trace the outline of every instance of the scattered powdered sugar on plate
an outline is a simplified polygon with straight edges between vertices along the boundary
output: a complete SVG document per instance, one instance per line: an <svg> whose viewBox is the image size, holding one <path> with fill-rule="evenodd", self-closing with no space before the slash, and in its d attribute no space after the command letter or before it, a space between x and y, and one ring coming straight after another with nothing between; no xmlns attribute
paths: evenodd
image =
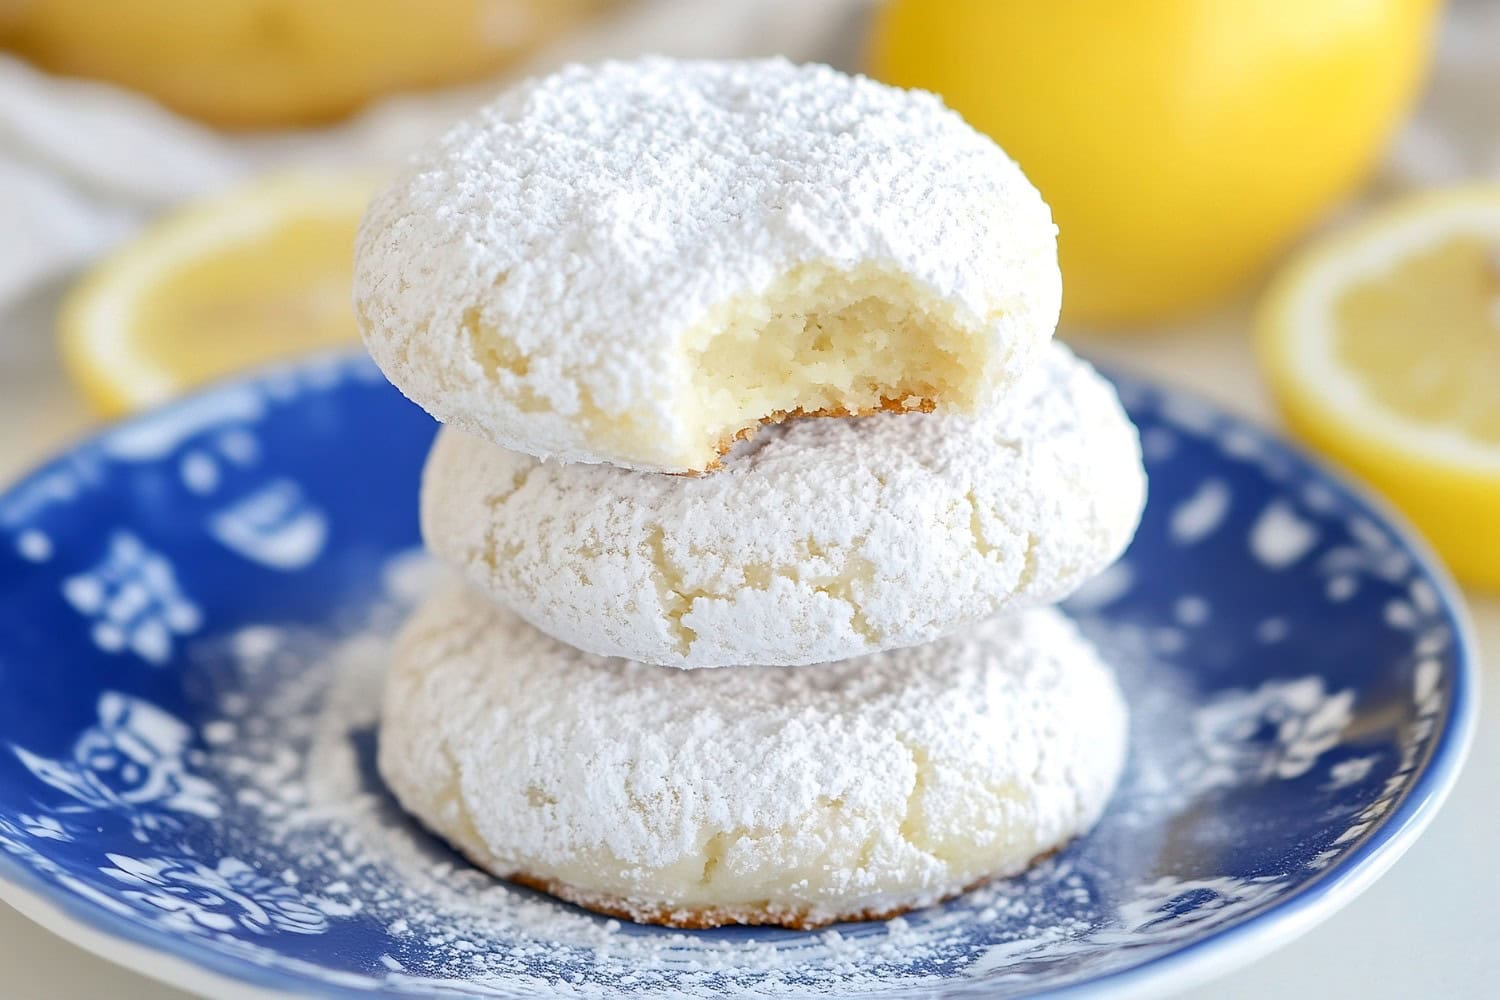
<svg viewBox="0 0 1500 1000"><path fill-rule="evenodd" d="M1307 676L1290 680L1269 679L1254 689L1231 689L1204 696L1196 693L1192 679L1184 670L1162 663L1152 664L1149 684L1138 665L1153 663L1149 650L1160 645L1148 629L1117 625L1106 630L1085 628L1102 648L1108 649L1125 685L1132 713L1133 765L1127 788L1118 793L1113 807L1115 820L1130 826L1149 827L1179 813L1217 789L1231 789L1253 783L1297 778L1311 770L1323 754L1338 744L1354 716L1353 690L1328 691L1321 677Z"/></svg>
<svg viewBox="0 0 1500 1000"><path fill-rule="evenodd" d="M759 928L704 933L621 924L493 879L463 861L403 814L374 770L380 695L391 636L426 585L425 561L402 557L386 573L386 597L338 633L256 625L200 649L215 711L200 726L206 747L199 771L220 790L224 847L297 895L335 933L347 922L385 944L359 976L265 951L257 957L330 982L353 982L411 995L522 996L544 991L571 996L845 996L873 992L922 995L984 975L986 989L1055 970L1064 958L1079 979L1135 964L1178 941L1267 905L1296 881L1294 873L1237 877L1216 871L1175 871L1160 851L1173 817L1223 788L1304 774L1338 739L1353 696L1324 690L1314 677L1202 697L1185 671L1160 661L1148 629L1083 618L1083 629L1109 652L1132 704L1132 763L1108 815L1085 843L1044 861L1020 877L980 888L950 903L884 922L842 925L811 934Z"/></svg>

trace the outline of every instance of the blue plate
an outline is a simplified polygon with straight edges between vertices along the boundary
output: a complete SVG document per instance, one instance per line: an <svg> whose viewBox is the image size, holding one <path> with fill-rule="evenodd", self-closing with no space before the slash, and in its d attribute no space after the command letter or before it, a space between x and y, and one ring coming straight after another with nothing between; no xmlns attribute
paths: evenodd
<svg viewBox="0 0 1500 1000"><path fill-rule="evenodd" d="M373 774L374 716L385 639L422 585L415 508L418 471L435 427L361 360L334 357L227 385L113 428L14 486L0 502L0 896L72 940L146 973L216 996L259 996L275 989L331 996L800 995L1018 996L1156 993L1229 968L1297 935L1362 890L1413 841L1453 782L1475 721L1475 655L1458 597L1428 555L1389 515L1284 445L1191 399L1120 376L1121 394L1141 430L1152 484L1146 518L1126 559L1069 603L1118 667L1133 708L1132 757L1126 778L1098 829L1025 875L902 919L803 933L761 929L685 932L620 925L479 875L400 815Z"/></svg>

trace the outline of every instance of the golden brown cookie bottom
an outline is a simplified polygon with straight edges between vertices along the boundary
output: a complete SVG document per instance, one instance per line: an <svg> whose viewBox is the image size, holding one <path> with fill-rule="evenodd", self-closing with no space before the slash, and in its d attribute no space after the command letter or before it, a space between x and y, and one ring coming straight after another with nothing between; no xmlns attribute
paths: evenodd
<svg viewBox="0 0 1500 1000"><path fill-rule="evenodd" d="M509 876L508 881L555 897L596 913L642 924L650 924L682 929L710 929L729 925L776 926L794 930L813 930L838 922L886 920L919 907L915 904L864 910L825 917L815 916L805 910L775 909L765 904L758 906L678 908L640 906L622 898L586 892L564 883L517 873ZM985 877L955 892L941 896L920 905L933 905L953 898L988 881Z"/></svg>
<svg viewBox="0 0 1500 1000"><path fill-rule="evenodd" d="M937 401L926 397L907 396L903 399L882 398L879 405L853 410L842 407L833 407L810 411L800 408L776 411L724 438L717 444L717 457L703 470L691 470L673 474L689 477L710 474L722 468L722 460L738 442L752 437L768 424L778 424L790 419L813 418L856 418L869 416L883 412L910 413L931 413L936 409Z"/></svg>

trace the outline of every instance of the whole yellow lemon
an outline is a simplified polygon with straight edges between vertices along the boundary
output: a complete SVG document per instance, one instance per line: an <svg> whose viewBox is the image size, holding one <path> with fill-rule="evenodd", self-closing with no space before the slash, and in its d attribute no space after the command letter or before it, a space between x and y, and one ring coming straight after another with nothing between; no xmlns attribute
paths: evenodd
<svg viewBox="0 0 1500 1000"><path fill-rule="evenodd" d="M224 127L261 128L318 123L342 116L382 93L460 82L501 68L604 4L602 0L22 0L14 4L0 0L0 43L53 72L104 79L143 92L178 111Z"/></svg>
<svg viewBox="0 0 1500 1000"><path fill-rule="evenodd" d="M873 74L895 84L932 89L1015 157L1052 205L1059 228L1066 317L1093 324L1138 324L1168 318L1222 297L1255 275L1295 234L1364 178L1414 97L1425 68L1439 0L893 0L875 16L868 54Z"/></svg>

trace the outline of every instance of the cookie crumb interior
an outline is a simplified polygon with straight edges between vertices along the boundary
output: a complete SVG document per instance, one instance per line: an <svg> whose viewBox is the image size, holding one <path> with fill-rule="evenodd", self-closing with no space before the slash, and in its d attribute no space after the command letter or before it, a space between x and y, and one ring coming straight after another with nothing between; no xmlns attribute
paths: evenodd
<svg viewBox="0 0 1500 1000"><path fill-rule="evenodd" d="M906 275L872 266L842 271L824 263L795 268L764 293L720 306L686 336L684 346L693 388L689 398L691 426L704 428L700 469L710 466L737 437L765 422L789 415L854 415L882 409L931 409L938 404L964 409L971 407L984 374L992 368L993 339L973 322L962 323L950 306Z"/></svg>

